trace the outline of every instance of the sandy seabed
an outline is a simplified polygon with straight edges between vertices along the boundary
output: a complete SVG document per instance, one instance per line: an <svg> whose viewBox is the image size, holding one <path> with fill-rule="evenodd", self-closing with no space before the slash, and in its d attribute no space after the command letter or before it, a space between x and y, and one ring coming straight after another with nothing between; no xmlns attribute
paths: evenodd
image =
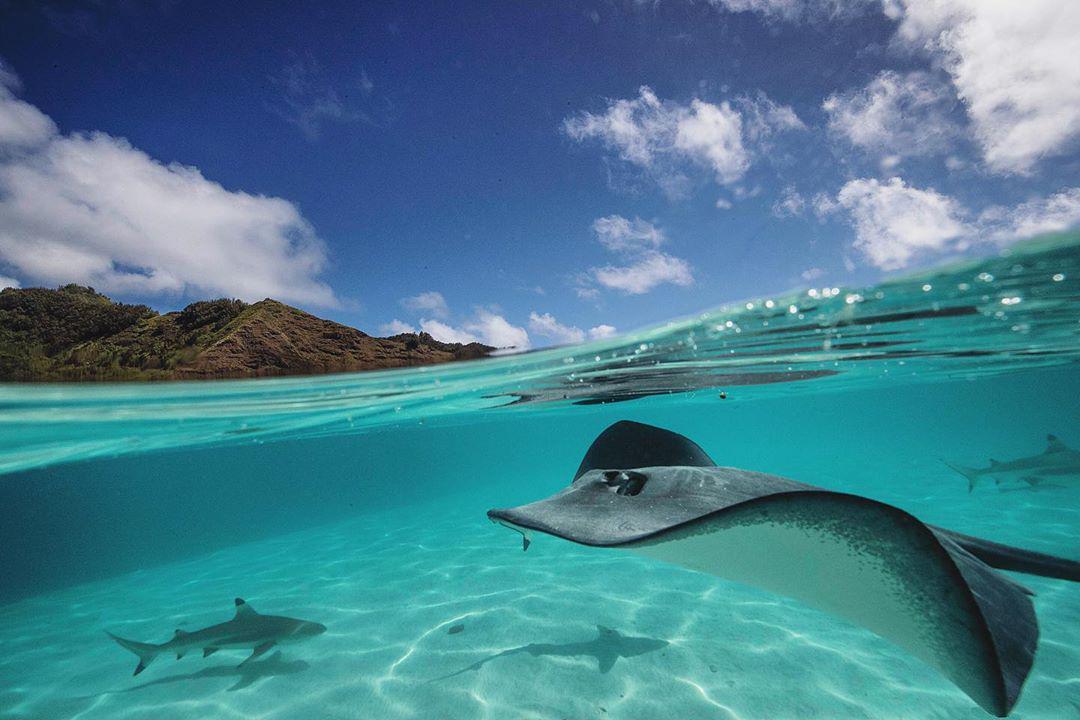
<svg viewBox="0 0 1080 720"><path fill-rule="evenodd" d="M0 609L0 717L46 720L365 718L484 719L506 718L658 720L828 718L988 718L987 714L936 672L866 631L770 594L615 551L590 550L542 536L523 555L519 536L492 525L474 512L433 507L367 517L226 549L210 555L24 600ZM130 676L137 660L106 637L105 629L136 640L162 642L177 628L192 630L231 618L233 596L243 596L258 610L326 623L327 634L277 650L238 669L243 653L223 651L204 659L195 651L180 660L163 654L139 677ZM1036 663L1013 717L1026 720L1080 717L1080 585L1024 577L1033 590L1042 632Z"/></svg>

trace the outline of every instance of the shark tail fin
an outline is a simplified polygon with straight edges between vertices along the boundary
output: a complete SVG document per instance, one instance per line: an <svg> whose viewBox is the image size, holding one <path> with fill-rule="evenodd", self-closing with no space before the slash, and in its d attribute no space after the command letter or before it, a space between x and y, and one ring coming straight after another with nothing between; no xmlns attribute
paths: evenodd
<svg viewBox="0 0 1080 720"><path fill-rule="evenodd" d="M942 462L948 467L966 478L968 482L968 489L969 493L973 491L977 483L979 475L979 471L977 469L954 464L943 460Z"/></svg>
<svg viewBox="0 0 1080 720"><path fill-rule="evenodd" d="M123 648L133 653L139 657L139 662L132 675L138 675L146 668L163 649L164 645L158 645L150 643L143 643L122 638L111 633L106 633Z"/></svg>

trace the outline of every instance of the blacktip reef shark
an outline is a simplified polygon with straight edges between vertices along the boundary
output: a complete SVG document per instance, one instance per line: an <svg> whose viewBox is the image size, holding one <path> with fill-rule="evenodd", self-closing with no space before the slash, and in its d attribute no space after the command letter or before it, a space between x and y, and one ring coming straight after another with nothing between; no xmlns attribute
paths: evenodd
<svg viewBox="0 0 1080 720"><path fill-rule="evenodd" d="M967 478L969 492L973 491L979 479L986 477L992 477L997 485L1010 481L1022 481L1032 488L1049 479L1068 478L1080 481L1080 452L1069 447L1054 435L1047 435L1047 447L1042 453L1009 461L1000 462L991 458L988 468L971 468L943 461L950 468Z"/></svg>
<svg viewBox="0 0 1080 720"><path fill-rule="evenodd" d="M110 633L106 633L121 646L139 657L139 662L132 675L138 675L161 653L175 653L177 661L193 648L202 649L204 658L222 649L252 649L252 653L238 667L242 666L278 645L295 643L325 633L326 627L320 623L280 616L264 615L257 612L241 598L236 598L234 602L236 609L234 619L189 633L177 628L172 639L160 644L138 642L122 638Z"/></svg>
<svg viewBox="0 0 1080 720"><path fill-rule="evenodd" d="M819 488L777 476L716 465L699 446L687 438L661 428L625 421L610 426L592 443L570 486L546 499L513 508L489 510L489 519L521 533L527 544L530 532L541 532L588 546L619 548L791 597L864 627L904 649L939 671L986 711L1004 718L1016 703L1032 665L1039 631L1029 591L993 568L1080 582L1080 563L983 540L928 525L903 510L868 498Z"/></svg>

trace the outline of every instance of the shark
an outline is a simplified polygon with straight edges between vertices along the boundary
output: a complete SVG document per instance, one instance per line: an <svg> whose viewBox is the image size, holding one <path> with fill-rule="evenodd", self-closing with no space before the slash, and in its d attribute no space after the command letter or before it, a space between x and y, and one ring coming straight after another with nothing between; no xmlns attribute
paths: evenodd
<svg viewBox="0 0 1080 720"><path fill-rule="evenodd" d="M997 485L1011 481L1023 482L1032 488L1049 479L1068 479L1080 482L1080 451L1071 448L1051 433L1047 438L1047 448L1041 453L1004 462L990 459L988 468L972 468L943 461L949 467L967 479L969 492L973 491L978 481L985 477L993 478Z"/></svg>
<svg viewBox="0 0 1080 720"><path fill-rule="evenodd" d="M867 497L824 489L782 477L717 464L692 440L666 429L623 420L605 429L589 447L570 485L546 498L514 507L488 510L489 519L522 535L525 550L533 533L545 534L587 546L621 549L789 597L865 628L891 642L938 671L987 712L1003 718L1013 710L1033 664L1039 633L1031 592L999 569L1080 582L1080 562L1014 547L927 524L900 508Z"/></svg>
<svg viewBox="0 0 1080 720"><path fill-rule="evenodd" d="M132 675L138 676L160 653L175 653L177 661L193 648L201 649L204 658L222 649L252 649L251 654L236 667L242 667L277 646L299 642L326 632L326 626L316 622L258 613L243 598L235 598L235 615L231 620L189 632L177 628L172 639L160 644L139 642L123 638L109 632L106 633L122 647L138 656L139 661Z"/></svg>

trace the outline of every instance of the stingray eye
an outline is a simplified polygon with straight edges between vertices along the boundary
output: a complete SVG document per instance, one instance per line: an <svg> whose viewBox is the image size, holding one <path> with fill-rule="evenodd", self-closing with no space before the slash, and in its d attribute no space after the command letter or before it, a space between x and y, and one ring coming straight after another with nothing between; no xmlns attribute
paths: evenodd
<svg viewBox="0 0 1080 720"><path fill-rule="evenodd" d="M607 485L619 495L624 495L637 496L642 490L647 480L647 476L641 473L633 471L624 471L608 470L603 473L604 480Z"/></svg>

